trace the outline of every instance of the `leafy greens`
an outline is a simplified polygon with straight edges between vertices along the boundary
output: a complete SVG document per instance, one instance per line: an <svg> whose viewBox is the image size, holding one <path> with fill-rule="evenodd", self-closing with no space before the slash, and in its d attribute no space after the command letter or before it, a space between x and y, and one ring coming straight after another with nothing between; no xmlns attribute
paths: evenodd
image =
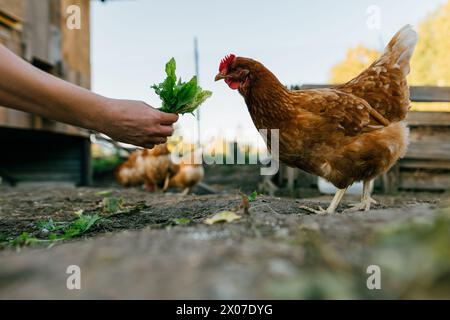
<svg viewBox="0 0 450 320"><path fill-rule="evenodd" d="M198 84L196 75L188 82L182 82L181 77L177 82L176 69L176 63L173 57L166 65L165 70L167 77L162 83L153 85L152 87L155 91L162 101L162 107L159 109L164 112L181 114L190 113L192 114L202 103L212 95L212 91L203 90Z"/></svg>

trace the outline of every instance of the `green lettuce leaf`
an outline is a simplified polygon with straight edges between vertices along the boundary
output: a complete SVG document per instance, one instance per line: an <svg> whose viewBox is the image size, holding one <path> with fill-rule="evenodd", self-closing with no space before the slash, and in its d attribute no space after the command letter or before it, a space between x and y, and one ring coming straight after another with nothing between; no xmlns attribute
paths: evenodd
<svg viewBox="0 0 450 320"><path fill-rule="evenodd" d="M208 98L212 95L212 92L204 90L198 85L197 77L194 76L189 82L182 82L181 77L177 83L176 70L176 62L173 57L166 65L165 70L167 77L162 83L153 85L152 87L157 95L161 98L162 104L160 110L164 112L181 114L192 113Z"/></svg>

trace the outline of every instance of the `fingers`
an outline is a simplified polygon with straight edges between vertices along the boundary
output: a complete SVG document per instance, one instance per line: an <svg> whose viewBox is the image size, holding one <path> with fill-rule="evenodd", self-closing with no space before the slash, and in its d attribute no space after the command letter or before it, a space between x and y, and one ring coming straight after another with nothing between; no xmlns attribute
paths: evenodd
<svg viewBox="0 0 450 320"><path fill-rule="evenodd" d="M173 114L169 113L160 112L160 123L164 125L171 125L177 121L179 117L177 114Z"/></svg>
<svg viewBox="0 0 450 320"><path fill-rule="evenodd" d="M148 143L144 143L146 144L142 144L141 147L143 147L147 149L152 149L155 145L156 144Z"/></svg>
<svg viewBox="0 0 450 320"><path fill-rule="evenodd" d="M162 144L167 142L167 138L165 137L153 137L149 139L149 142L156 145L157 144Z"/></svg>
<svg viewBox="0 0 450 320"><path fill-rule="evenodd" d="M160 126L159 131L159 135L163 137L167 137L172 136L174 132L174 128L171 126Z"/></svg>

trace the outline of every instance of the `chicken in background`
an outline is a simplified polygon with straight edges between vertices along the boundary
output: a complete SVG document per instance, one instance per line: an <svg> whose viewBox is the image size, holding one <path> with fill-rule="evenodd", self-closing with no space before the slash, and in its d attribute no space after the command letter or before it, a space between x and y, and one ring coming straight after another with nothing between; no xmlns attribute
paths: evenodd
<svg viewBox="0 0 450 320"><path fill-rule="evenodd" d="M123 186L127 187L143 185L147 190L152 191L164 188L165 184L167 185L171 176L175 173L175 167L170 158L170 153L165 143L161 145L158 145L151 149L147 149L137 150L132 153L127 160L116 169L115 174L117 182Z"/></svg>
<svg viewBox="0 0 450 320"><path fill-rule="evenodd" d="M176 188L182 190L182 195L187 195L193 187L202 181L204 177L204 170L203 166L200 161L194 161L195 153L192 153L188 155L183 157L178 164L175 165L176 169L175 168L176 173L171 177L169 181L168 188Z"/></svg>
<svg viewBox="0 0 450 320"><path fill-rule="evenodd" d="M146 151L145 149L143 150L137 150L131 153L128 159L123 163L116 168L115 172L115 176L118 183L123 186L127 187L138 186L144 183L145 168L144 155Z"/></svg>
<svg viewBox="0 0 450 320"><path fill-rule="evenodd" d="M176 188L182 190L184 195L190 193L188 192L204 178L204 170L202 165L194 161L194 152L181 158L178 164L174 163L171 158L171 154L166 143L150 149L137 150L132 153L127 161L122 164L117 168L115 173L117 182L125 187L144 185L145 189L149 191L154 191L161 190L165 192L170 188Z"/></svg>
<svg viewBox="0 0 450 320"><path fill-rule="evenodd" d="M418 39L417 33L408 25L401 29L393 38L382 55L368 68L355 78L345 84L326 89L289 91L263 64L251 59L230 55L221 61L215 81L223 79L231 89L238 90L244 99L253 121L257 129L279 129L279 151L280 161L288 165L322 177L335 185L339 189L327 210L304 208L319 213L334 213L348 187L357 181L363 181L364 185L361 203L354 206L353 210L369 210L372 203L376 203L370 196L370 182L378 176L386 172L405 154L408 143L408 130L404 120L410 107L409 90L406 79L410 69L409 63ZM267 146L270 150L272 142L268 141Z"/></svg>
<svg viewBox="0 0 450 320"><path fill-rule="evenodd" d="M171 176L175 174L177 168L176 167L171 160L170 153L167 144L156 145L154 148L144 150L144 166L145 170L144 179L144 186L146 190L153 191L162 190L166 190Z"/></svg>

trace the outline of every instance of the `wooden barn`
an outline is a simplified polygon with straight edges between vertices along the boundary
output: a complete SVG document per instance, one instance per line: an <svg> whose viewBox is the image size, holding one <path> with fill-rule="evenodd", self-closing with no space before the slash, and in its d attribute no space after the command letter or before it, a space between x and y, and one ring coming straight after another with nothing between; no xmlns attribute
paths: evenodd
<svg viewBox="0 0 450 320"><path fill-rule="evenodd" d="M407 120L410 130L410 144L406 156L386 174L378 179L375 183L376 188L379 192L394 194L399 191L450 191L450 112L444 112L410 111L408 115ZM270 189L283 188L289 190L291 194L297 194L298 189L317 188L317 177L310 175L298 170L282 166L279 173L275 177L271 177ZM411 87L411 98L412 102L431 103L441 102L450 104L450 87ZM302 89L330 87L327 85L303 85Z"/></svg>
<svg viewBox="0 0 450 320"><path fill-rule="evenodd" d="M90 88L90 51L89 0L0 0L0 43L40 69L85 88ZM0 176L5 183L18 184L33 182L64 182L77 185L88 185L91 179L90 160L90 140L88 131L18 111L0 107ZM67 9L72 5L80 6L81 29L70 29L66 27L67 16L74 14Z"/></svg>

